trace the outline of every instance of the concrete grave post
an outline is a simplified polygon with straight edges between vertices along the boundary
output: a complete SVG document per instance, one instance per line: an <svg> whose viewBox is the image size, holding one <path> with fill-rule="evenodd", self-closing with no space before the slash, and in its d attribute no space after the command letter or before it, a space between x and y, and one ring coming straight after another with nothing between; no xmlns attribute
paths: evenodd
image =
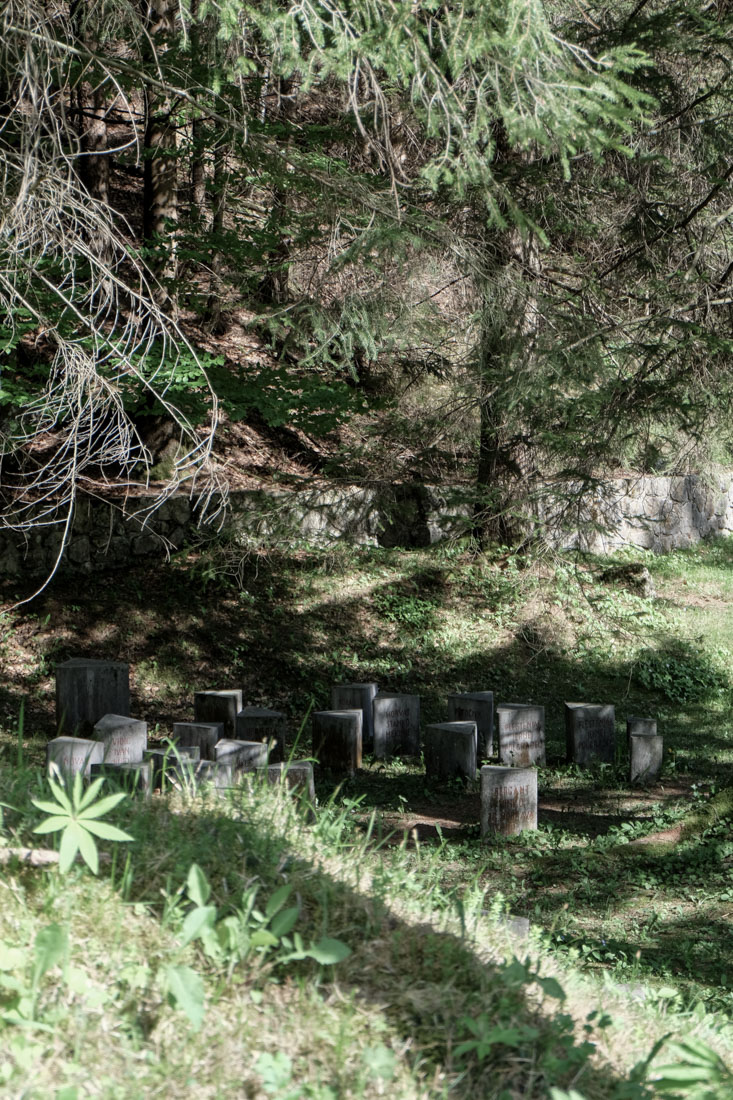
<svg viewBox="0 0 733 1100"><path fill-rule="evenodd" d="M566 703L565 707L567 763L575 763L580 767L586 767L594 763L614 763L616 735L615 730L615 708L611 705L604 705L577 703Z"/></svg>
<svg viewBox="0 0 733 1100"><path fill-rule="evenodd" d="M386 759L397 754L401 754L417 756L420 751L420 697L416 695L389 693L378 693L373 700L374 756L378 759Z"/></svg>
<svg viewBox="0 0 733 1100"><path fill-rule="evenodd" d="M656 734L630 734L630 783L650 783L659 779L663 764L663 736Z"/></svg>
<svg viewBox="0 0 733 1100"><path fill-rule="evenodd" d="M222 722L224 726L224 737L233 739L236 735L236 716L242 708L242 691L237 689L231 690L209 690L194 692L194 718L196 723Z"/></svg>
<svg viewBox="0 0 733 1100"><path fill-rule="evenodd" d="M130 713L129 665L125 663L89 659L73 658L56 666L55 673L56 695L56 716L57 730L84 735L90 733L96 722L106 714L112 713L127 717Z"/></svg>
<svg viewBox="0 0 733 1100"><path fill-rule="evenodd" d="M500 762L505 766L526 767L546 764L545 739L545 706L509 703L497 706L499 753Z"/></svg>
<svg viewBox="0 0 733 1100"><path fill-rule="evenodd" d="M269 766L261 771L269 784L283 785L296 794L305 805L306 815L311 821L315 821L316 816L315 807L316 802L313 767L309 761L293 761L287 764L281 763Z"/></svg>
<svg viewBox="0 0 733 1100"><path fill-rule="evenodd" d="M49 741L46 747L46 760L48 773L51 778L65 780L79 773L86 777L90 776L92 764L102 763L104 753L104 746L100 742L67 736L60 736Z"/></svg>
<svg viewBox="0 0 733 1100"><path fill-rule="evenodd" d="M376 682L354 683L333 685L331 691L331 711L340 711L360 709L363 715L362 724L362 749L367 750L372 750L374 739L373 714L373 701L378 692L378 686Z"/></svg>
<svg viewBox="0 0 733 1100"><path fill-rule="evenodd" d="M363 713L360 709L320 711L312 714L312 735L313 755L323 769L342 775L353 776L362 763L362 733Z"/></svg>
<svg viewBox="0 0 733 1100"><path fill-rule="evenodd" d="M224 722L200 722L182 722L174 723L171 740L178 746L199 747L200 759L215 760L215 744L224 737Z"/></svg>
<svg viewBox="0 0 733 1100"><path fill-rule="evenodd" d="M630 749L630 738L633 736L655 736L657 733L657 721L652 718L631 716L626 718L627 745Z"/></svg>
<svg viewBox="0 0 733 1100"><path fill-rule="evenodd" d="M270 753L270 760L275 762L284 760L286 748L286 730L287 718L285 713L260 707L248 706L240 709L236 716L235 737L239 740L253 742L257 741L272 745Z"/></svg>
<svg viewBox="0 0 733 1100"><path fill-rule="evenodd" d="M537 770L533 768L505 767L485 765L481 769L481 836L483 840L494 834L509 836L537 828Z"/></svg>
<svg viewBox="0 0 733 1100"><path fill-rule="evenodd" d="M474 721L455 721L451 722L427 725L424 732L423 747L426 775L438 779L449 779L456 776L468 779L475 779L477 767L477 727Z"/></svg>
<svg viewBox="0 0 733 1100"><path fill-rule="evenodd" d="M154 789L165 789L167 779L175 778L180 779L182 772L192 773L195 766L201 759L200 746L191 746L171 745L165 748L158 748L146 751L145 758L151 761L153 769L152 785Z"/></svg>
<svg viewBox="0 0 733 1100"><path fill-rule="evenodd" d="M473 722L477 725L477 755L479 759L493 755L494 699L494 691L484 691L448 695L448 722L466 721Z"/></svg>
<svg viewBox="0 0 733 1100"><path fill-rule="evenodd" d="M109 764L133 764L142 762L144 753L147 748L147 722L114 714L106 714L94 726L94 737L104 745L104 753L103 762Z"/></svg>
<svg viewBox="0 0 733 1100"><path fill-rule="evenodd" d="M267 766L269 750L267 743L259 741L251 741L222 739L215 745L216 761L220 763L232 764L236 772L252 770L259 767Z"/></svg>
<svg viewBox="0 0 733 1100"><path fill-rule="evenodd" d="M108 778L131 793L142 793L147 800L152 797L154 778L154 762L150 758L139 762L114 764L105 762L91 765L91 778L102 777Z"/></svg>

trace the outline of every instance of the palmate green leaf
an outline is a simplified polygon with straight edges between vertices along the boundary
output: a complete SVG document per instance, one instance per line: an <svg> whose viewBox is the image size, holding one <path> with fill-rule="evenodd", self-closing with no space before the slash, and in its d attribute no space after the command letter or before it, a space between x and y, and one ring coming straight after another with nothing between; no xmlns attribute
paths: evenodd
<svg viewBox="0 0 733 1100"><path fill-rule="evenodd" d="M166 969L165 975L169 996L176 1007L180 1008L186 1015L196 1031L200 1029L204 1016L204 1006L205 994L203 981L199 975L189 967L183 966L172 966Z"/></svg>
<svg viewBox="0 0 733 1100"><path fill-rule="evenodd" d="M96 844L90 833L79 825L78 830L78 841L79 849L83 859L94 875L98 874L98 853Z"/></svg>
<svg viewBox="0 0 733 1100"><path fill-rule="evenodd" d="M82 811L93 803L104 782L104 777L99 777L93 780L79 802L77 807L78 811Z"/></svg>
<svg viewBox="0 0 733 1100"><path fill-rule="evenodd" d="M72 804L66 792L62 786L53 780L49 779L49 786L59 805L71 815L73 812ZM54 810L58 813L58 805Z"/></svg>
<svg viewBox="0 0 733 1100"><path fill-rule="evenodd" d="M59 870L62 874L67 872L70 868L79 849L79 835L82 830L75 822L70 822L63 832L59 849Z"/></svg>
<svg viewBox="0 0 733 1100"><path fill-rule="evenodd" d="M46 834L58 831L68 826L70 821L69 816L55 816L46 819L34 828L32 831L37 834Z"/></svg>
<svg viewBox="0 0 733 1100"><path fill-rule="evenodd" d="M88 820L98 818L111 810L127 797L124 792L119 792L107 796L92 806L89 806L78 814L79 820Z"/></svg>
<svg viewBox="0 0 733 1100"><path fill-rule="evenodd" d="M82 819L81 823L82 827L90 833L103 839L115 841L125 842L134 841L133 837L118 827L106 822L102 822L86 819Z"/></svg>

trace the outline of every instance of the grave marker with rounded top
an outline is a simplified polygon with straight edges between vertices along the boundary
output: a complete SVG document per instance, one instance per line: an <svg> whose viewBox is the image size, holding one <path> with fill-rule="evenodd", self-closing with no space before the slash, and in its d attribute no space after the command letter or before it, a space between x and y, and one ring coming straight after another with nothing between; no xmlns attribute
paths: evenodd
<svg viewBox="0 0 733 1100"><path fill-rule="evenodd" d="M373 701L378 692L378 686L376 682L354 683L332 685L331 692L331 710L340 711L360 709L363 715L362 724L362 746L363 750L372 749L374 737L373 724Z"/></svg>
<svg viewBox="0 0 733 1100"><path fill-rule="evenodd" d="M481 767L481 839L497 834L509 836L537 828L537 769L531 768L507 767L486 765Z"/></svg>
<svg viewBox="0 0 733 1100"><path fill-rule="evenodd" d="M215 744L224 737L225 726L223 722L202 722L174 722L171 740L177 745L195 746L199 748L201 759L215 760Z"/></svg>
<svg viewBox="0 0 733 1100"><path fill-rule="evenodd" d="M49 741L46 747L46 759L48 774L53 778L59 778L63 780L79 773L88 777L90 773L91 765L102 762L104 754L104 745L97 741L67 736L60 736Z"/></svg>
<svg viewBox="0 0 733 1100"><path fill-rule="evenodd" d="M535 765L544 765L546 761L545 742L545 707L529 704L508 703L497 706L499 753L500 762L505 766L528 767Z"/></svg>
<svg viewBox="0 0 733 1100"><path fill-rule="evenodd" d="M656 734L631 734L630 739L630 783L651 783L660 778L663 762L663 736Z"/></svg>
<svg viewBox="0 0 733 1100"><path fill-rule="evenodd" d="M130 717L113 714L106 714L94 726L94 737L104 745L104 763L113 764L140 763L143 759L143 755L147 748L147 723Z"/></svg>
<svg viewBox="0 0 733 1100"><path fill-rule="evenodd" d="M271 744L270 759L274 762L284 759L285 755L287 718L285 713L261 707L247 706L240 709L236 716L235 731L235 736L238 740Z"/></svg>
<svg viewBox="0 0 733 1100"><path fill-rule="evenodd" d="M130 709L129 667L128 663L80 658L73 658L56 666L55 672L56 694L56 716L57 730L81 734L89 734L97 721L105 715L112 713L129 717Z"/></svg>
<svg viewBox="0 0 733 1100"><path fill-rule="evenodd" d="M426 776L439 779L449 779L457 776L462 778L475 779L477 767L477 727L474 721L455 721L427 725L424 732L423 743Z"/></svg>
<svg viewBox="0 0 733 1100"><path fill-rule="evenodd" d="M259 741L251 741L222 739L215 745L216 762L232 764L236 771L250 770L267 765L268 761L269 748L267 743Z"/></svg>
<svg viewBox="0 0 733 1100"><path fill-rule="evenodd" d="M322 768L340 775L353 776L362 763L362 734L363 712L359 709L320 711L312 714L312 736L313 754Z"/></svg>
<svg viewBox="0 0 733 1100"><path fill-rule="evenodd" d="M616 735L615 728L615 708L611 705L605 705L578 703L565 703L566 739L567 762L576 764L580 767L586 767L594 763L614 763Z"/></svg>
<svg viewBox="0 0 733 1100"><path fill-rule="evenodd" d="M420 749L420 697L416 695L389 693L378 693L373 701L374 755L377 759L386 759L396 754L419 755Z"/></svg>
<svg viewBox="0 0 733 1100"><path fill-rule="evenodd" d="M493 691L457 693L448 695L448 722L465 721L474 722L477 727L477 754L479 759L493 755L494 697Z"/></svg>
<svg viewBox="0 0 733 1100"><path fill-rule="evenodd" d="M236 737L236 716L242 708L242 691L238 689L231 690L211 690L199 691L194 694L194 718L196 723L222 722L224 726L224 737L232 739Z"/></svg>

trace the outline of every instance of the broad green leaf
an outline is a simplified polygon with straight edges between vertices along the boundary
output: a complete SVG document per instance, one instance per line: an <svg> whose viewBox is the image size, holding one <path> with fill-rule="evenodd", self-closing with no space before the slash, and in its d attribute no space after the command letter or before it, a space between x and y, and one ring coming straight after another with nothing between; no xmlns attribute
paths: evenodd
<svg viewBox="0 0 733 1100"><path fill-rule="evenodd" d="M56 815L64 808L57 803L54 803L35 799L31 799L32 804L45 813ZM71 812L69 808L69 813Z"/></svg>
<svg viewBox="0 0 733 1100"><path fill-rule="evenodd" d="M286 884L277 889L271 896L268 901L266 906L265 915L268 919L273 917L282 907L286 902L292 892L292 885Z"/></svg>
<svg viewBox="0 0 733 1100"><path fill-rule="evenodd" d="M78 824L71 822L62 833L59 849L59 869L62 874L67 872L72 865L79 847L79 835L81 831Z"/></svg>
<svg viewBox="0 0 733 1100"><path fill-rule="evenodd" d="M111 810L127 797L124 792L118 792L105 797L92 806L90 806L78 815L81 820L95 819L102 816Z"/></svg>
<svg viewBox="0 0 733 1100"><path fill-rule="evenodd" d="M183 923L182 932L182 947L186 945L208 930L212 930L216 917L217 911L215 906L200 906L188 913Z"/></svg>
<svg viewBox="0 0 733 1100"><path fill-rule="evenodd" d="M79 826L78 839L79 849L83 859L94 875L98 874L98 853L96 844L93 838L87 830Z"/></svg>
<svg viewBox="0 0 733 1100"><path fill-rule="evenodd" d="M68 949L68 932L55 922L40 930L34 939L33 985L35 986L42 976L52 967L64 957Z"/></svg>
<svg viewBox="0 0 733 1100"><path fill-rule="evenodd" d="M188 1018L194 1030L199 1031L204 1018L205 1004L204 984L201 977L189 967L183 966L171 966L166 971L165 976L169 994L175 1006L181 1009Z"/></svg>
<svg viewBox="0 0 733 1100"><path fill-rule="evenodd" d="M273 947L278 945L278 938L272 935L269 931L263 929L255 932L251 935L250 942L253 947Z"/></svg>
<svg viewBox="0 0 733 1100"><path fill-rule="evenodd" d="M134 838L119 828L106 822L91 821L85 819L83 822L83 828L89 832L103 839L115 841L133 841Z"/></svg>
<svg viewBox="0 0 733 1100"><path fill-rule="evenodd" d="M564 990L558 981L552 977L542 977L537 979L538 983L545 994L553 998L563 1001L567 998Z"/></svg>
<svg viewBox="0 0 733 1100"><path fill-rule="evenodd" d="M397 1058L393 1050L380 1042L374 1046L368 1047L363 1051L362 1058L371 1076L387 1081L392 1080L395 1074Z"/></svg>
<svg viewBox="0 0 733 1100"><path fill-rule="evenodd" d="M58 803L71 815L73 812L72 804L63 786L57 783L53 780L49 778L48 782L52 792ZM59 810L57 806L55 810Z"/></svg>
<svg viewBox="0 0 733 1100"><path fill-rule="evenodd" d="M276 914L270 922L269 929L274 936L280 938L286 935L291 931L298 919L299 915L299 908L294 906Z"/></svg>
<svg viewBox="0 0 733 1100"><path fill-rule="evenodd" d="M205 906L210 896L211 890L205 875L201 868L196 863L192 863L189 869L186 885L189 898L198 906Z"/></svg>
<svg viewBox="0 0 733 1100"><path fill-rule="evenodd" d="M33 829L33 833L40 834L46 834L58 831L69 825L70 819L66 816L55 816L46 819Z"/></svg>
<svg viewBox="0 0 733 1100"><path fill-rule="evenodd" d="M2 941L0 941L0 971L17 969L25 964L26 958L26 954L24 950L20 948L11 947Z"/></svg>
<svg viewBox="0 0 733 1100"><path fill-rule="evenodd" d="M341 941L328 937L323 937L318 943L306 950L306 954L313 959L323 965L333 965L345 959L352 953L350 947Z"/></svg>

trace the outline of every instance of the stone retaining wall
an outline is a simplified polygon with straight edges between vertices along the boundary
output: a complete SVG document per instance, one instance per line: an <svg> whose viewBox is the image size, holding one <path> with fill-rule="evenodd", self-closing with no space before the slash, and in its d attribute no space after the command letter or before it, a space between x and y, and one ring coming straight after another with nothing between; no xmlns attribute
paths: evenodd
<svg viewBox="0 0 733 1100"><path fill-rule="evenodd" d="M460 492L410 484L367 488L319 489L292 492L256 490L231 494L224 532L233 544L247 547L304 543L332 543L344 538L364 545L422 547L467 530L472 508ZM705 479L697 475L674 477L627 477L610 479L574 509L583 521L583 533L565 517L557 527L556 542L564 547L578 546L600 552L631 545L659 552L686 546L708 536L733 533L733 473ZM63 570L89 574L94 568L121 567L148 557L162 558L190 542L213 537L217 526L199 526L197 513L188 497L177 495L164 502L152 516L130 514L145 507L145 500L127 500L127 516L117 504L86 498L79 503L63 566ZM0 575L45 575L53 568L60 543L60 528L42 527L24 537L0 529ZM539 512L551 513L550 505Z"/></svg>

